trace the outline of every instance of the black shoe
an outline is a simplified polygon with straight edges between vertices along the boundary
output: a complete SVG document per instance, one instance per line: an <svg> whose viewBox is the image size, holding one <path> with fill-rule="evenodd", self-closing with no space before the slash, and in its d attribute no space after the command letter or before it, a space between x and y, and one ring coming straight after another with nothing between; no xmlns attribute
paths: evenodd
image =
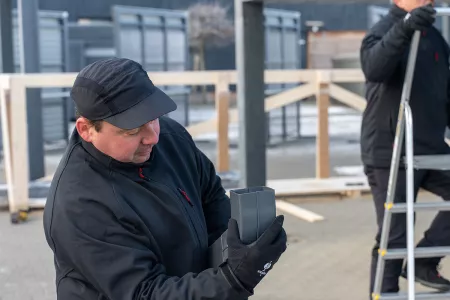
<svg viewBox="0 0 450 300"><path fill-rule="evenodd" d="M438 272L439 266L435 266L430 264L422 263L416 263L415 270L415 281L427 287L431 288L436 289L443 292L450 291L450 281L445 278ZM407 267L406 265L401 274L403 278L407 279Z"/></svg>

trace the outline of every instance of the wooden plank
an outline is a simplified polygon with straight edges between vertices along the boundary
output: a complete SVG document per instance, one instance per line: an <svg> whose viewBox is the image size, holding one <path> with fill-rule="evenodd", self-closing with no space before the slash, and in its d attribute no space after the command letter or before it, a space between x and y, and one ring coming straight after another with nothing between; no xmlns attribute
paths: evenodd
<svg viewBox="0 0 450 300"><path fill-rule="evenodd" d="M59 87L72 87L75 79L78 73L30 73L28 74L16 74L10 75L11 80L18 83L19 81L21 85L32 88ZM13 87L11 84L11 90Z"/></svg>
<svg viewBox="0 0 450 300"><path fill-rule="evenodd" d="M184 71L176 72L170 71L172 72L148 72L149 76L155 85L215 85L219 77L230 76L230 71Z"/></svg>
<svg viewBox="0 0 450 300"><path fill-rule="evenodd" d="M10 88L10 75L8 74L0 74L0 86L2 89L9 90Z"/></svg>
<svg viewBox="0 0 450 300"><path fill-rule="evenodd" d="M310 83L306 84L286 90L277 94L267 97L265 101L265 111L267 112L298 101L306 98L315 94L316 88L316 83Z"/></svg>
<svg viewBox="0 0 450 300"><path fill-rule="evenodd" d="M231 76L228 71L204 71L200 72L194 71L185 71L181 72L148 72L149 76L156 85L192 85L215 84L219 75ZM10 76L16 80L23 80L24 84L28 87L71 87L78 73L37 73L35 74L15 74Z"/></svg>
<svg viewBox="0 0 450 300"><path fill-rule="evenodd" d="M266 112L283 106L306 98L314 94L316 88L316 84L310 83L312 84L305 84L279 93L266 98L265 110ZM191 125L187 129L190 134L194 137L203 134L215 131L217 131L217 115L208 120ZM238 123L238 110L234 108L229 110L229 124Z"/></svg>
<svg viewBox="0 0 450 300"><path fill-rule="evenodd" d="M311 82L316 79L316 70L265 70L265 83L302 83Z"/></svg>
<svg viewBox="0 0 450 300"><path fill-rule="evenodd" d="M329 87L329 93L331 97L361 112L365 110L366 104L367 104L365 99L357 94L353 92L347 90L335 84L330 84Z"/></svg>
<svg viewBox="0 0 450 300"><path fill-rule="evenodd" d="M155 72L148 72L149 76L155 85L212 85L216 83L219 78L225 79L231 84L237 84L237 75L235 70L227 70L225 71L207 71ZM35 74L19 74L7 75L17 80L23 80L24 84L28 87L71 87L78 73L37 73ZM308 82L314 79L316 70L267 70L265 73L265 83L293 83Z"/></svg>
<svg viewBox="0 0 450 300"><path fill-rule="evenodd" d="M10 98L9 91L3 88L4 87L0 82L0 104L1 116L2 132L3 154L4 163L5 169L5 173L8 199L8 206L10 209L13 208L14 204L12 201L15 195L14 191L13 176L13 166L11 146L11 111Z"/></svg>
<svg viewBox="0 0 450 300"><path fill-rule="evenodd" d="M276 197L286 197L307 196L337 194L342 195L351 191L370 192L366 177L362 176L344 176L340 177L331 177L323 179L314 178L294 179L267 180L267 186L274 189Z"/></svg>
<svg viewBox="0 0 450 300"><path fill-rule="evenodd" d="M317 72L331 72L331 80L335 82L364 82L364 77L360 69L325 69L321 70L265 70L265 83L295 83L312 82L315 80ZM237 74L233 69L228 71L194 71L172 72L148 72L149 76L156 85L211 85L216 84L218 78L225 78L231 84L237 84ZM71 87L78 73L38 73L34 74L23 74L1 75L0 82L5 82L5 88L9 88L9 78L14 78L15 81L21 80L23 85L33 88L64 87Z"/></svg>
<svg viewBox="0 0 450 300"><path fill-rule="evenodd" d="M317 101L317 114L318 118L317 125L316 150L316 178L326 178L330 176L329 157L329 120L328 111L329 103L328 84L321 83L316 96Z"/></svg>
<svg viewBox="0 0 450 300"><path fill-rule="evenodd" d="M11 134L10 138L11 142L11 152L15 154L12 156L13 196L10 200L10 209L11 213L17 212L19 210L28 210L28 197L29 191L28 187L29 183L28 144L27 119L26 102L26 90L22 78L16 78L12 75L11 80L11 115L15 117L11 117Z"/></svg>
<svg viewBox="0 0 450 300"><path fill-rule="evenodd" d="M323 179L312 178L292 179L276 179L268 180L266 186L274 189L277 200L277 207L283 210L284 207L280 207L278 202L282 198L324 195L341 195L345 196L353 192L357 193L370 192L366 177L362 176L345 176L341 177L334 177ZM309 212L299 207L300 208L290 210L290 213L295 214L303 219L318 220L321 218L319 215L315 216L314 212ZM29 200L29 207L36 208L43 208L46 200L45 198L33 198ZM45 178L47 181L51 181L53 177L53 173ZM229 195L230 188L225 191ZM0 207L3 201L0 197Z"/></svg>
<svg viewBox="0 0 450 300"><path fill-rule="evenodd" d="M229 99L230 95L229 90L229 83L226 78L220 78L220 76L215 88L216 90L216 101L215 105L216 109L217 125L218 134L217 147L217 168L218 172L224 172L229 171L229 137L228 133L229 119Z"/></svg>
<svg viewBox="0 0 450 300"><path fill-rule="evenodd" d="M325 219L324 217L313 212L300 207L298 205L292 204L282 200L276 200L276 207L277 209L292 215L303 220L307 221L311 223L324 220Z"/></svg>
<svg viewBox="0 0 450 300"><path fill-rule="evenodd" d="M191 125L186 128L192 137L195 137L202 134L212 132L217 132L217 117L214 117L206 121L201 122Z"/></svg>

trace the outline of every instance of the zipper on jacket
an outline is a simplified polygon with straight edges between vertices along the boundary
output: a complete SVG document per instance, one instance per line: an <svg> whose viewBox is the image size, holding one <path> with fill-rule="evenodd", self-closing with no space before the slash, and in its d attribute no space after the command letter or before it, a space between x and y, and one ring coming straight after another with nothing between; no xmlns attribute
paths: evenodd
<svg viewBox="0 0 450 300"><path fill-rule="evenodd" d="M198 221L198 217L196 216L197 212L195 211L189 213L188 209L183 205L182 201L175 191L167 185L163 183L154 180L146 177L142 174L140 168L139 172L139 176L144 179L150 182L163 186L174 195L177 199L187 219L188 223L191 223L188 226L190 230L195 237L196 244L197 247L201 247L202 245L200 238L199 230L196 225ZM192 202L185 191L180 188L177 188L178 192L183 196L184 201L188 202L191 207L194 206ZM201 223L198 223L198 225L203 231L203 227ZM193 220L196 218L197 222Z"/></svg>
<svg viewBox="0 0 450 300"><path fill-rule="evenodd" d="M180 188L178 188L178 190L190 205L192 207L194 206L191 200L185 191Z"/></svg>
<svg viewBox="0 0 450 300"><path fill-rule="evenodd" d="M199 224L198 221L198 217L196 217L197 211L196 213L195 209L190 212L189 211L189 210L183 202L188 202L191 208L193 208L193 204L189 197L188 197L187 193L180 188L177 188L178 192L183 197L181 198L177 195L178 200L180 203L185 213L189 223L190 223L190 229L193 231L198 249L196 250L198 250L202 247L202 243L200 237L200 232L199 230L203 231L203 227L200 222ZM173 190L168 187L175 196L176 194ZM197 260L196 265L198 262Z"/></svg>
<svg viewBox="0 0 450 300"><path fill-rule="evenodd" d="M206 235L208 235L208 231L197 212L195 212L194 215L195 221L198 222L199 225ZM194 205L193 203L186 192L183 189L179 188L178 189L180 193L190 205L192 207L194 207Z"/></svg>
<svg viewBox="0 0 450 300"><path fill-rule="evenodd" d="M189 227L192 232L196 237L197 247L201 247L202 244L200 238L199 230L196 225L197 222L202 231L204 230L207 232L200 220L197 214L197 211L193 211L193 213L189 213L187 208L181 203L184 211L189 223L192 223ZM139 168L139 177L149 182L153 182L157 184L166 187L170 191L180 200L174 191L167 185L156 181L147 177L143 173L143 168ZM190 207L194 208L194 205L189 197L185 191L181 188L177 188L178 192L182 195L185 201L189 203Z"/></svg>

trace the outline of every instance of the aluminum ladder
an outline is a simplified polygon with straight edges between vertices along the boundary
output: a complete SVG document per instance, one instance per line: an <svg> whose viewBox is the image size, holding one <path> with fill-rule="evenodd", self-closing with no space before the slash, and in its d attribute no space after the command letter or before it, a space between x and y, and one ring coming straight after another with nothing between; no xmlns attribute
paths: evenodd
<svg viewBox="0 0 450 300"><path fill-rule="evenodd" d="M404 299L408 300L423 299L450 299L450 292L431 292L415 293L415 258L421 258L437 256L444 256L450 254L450 247L424 247L416 248L414 242L414 212L426 210L450 211L450 201L443 201L432 203L414 203L414 169L445 170L450 170L450 155L430 155L414 156L413 141L413 119L409 102L420 37L420 31L416 31L412 40L408 60L399 112L390 171L384 218L382 228L374 287L372 295L372 300L399 300ZM408 293L381 293L382 279L386 260L399 259L406 258L408 263L407 273L408 283ZM387 245L392 214L407 212L407 248L393 249L387 249ZM405 153L407 157L404 161L406 168L406 191L407 199L406 203L394 203L398 171L405 130L406 136ZM436 8L437 15L444 16L450 16L450 8Z"/></svg>

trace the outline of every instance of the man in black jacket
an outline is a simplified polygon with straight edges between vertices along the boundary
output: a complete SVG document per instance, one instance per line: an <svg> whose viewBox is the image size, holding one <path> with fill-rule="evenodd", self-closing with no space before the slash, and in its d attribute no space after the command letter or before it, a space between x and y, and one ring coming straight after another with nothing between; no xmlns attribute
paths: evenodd
<svg viewBox="0 0 450 300"><path fill-rule="evenodd" d="M435 18L435 11L430 1L416 0L397 0L386 16L371 28L363 40L361 48L361 57L362 69L367 80L366 89L367 106L363 115L361 135L361 155L373 196L377 218L378 230L372 256L370 289L373 290L380 238L383 221L393 147L396 127L410 45L414 32L418 30L422 32L419 47L410 100L413 117L414 147L415 154L450 154L449 148L445 141L445 129L449 122L448 114L450 85L449 58L449 47L437 29L433 25ZM447 200L450 200L450 172L426 170L418 170L414 172L415 182L415 197L421 187ZM441 290L450 290L450 282L438 273L437 269L441 257L427 259L416 259L416 280L424 285ZM450 212L439 212L423 238L418 244L419 247L450 245ZM406 248L406 214L393 214L387 248ZM399 288L398 283L400 274L406 278L406 270L402 270L403 260L386 261L382 292L397 292ZM405 168L401 167L398 174L395 202L406 202ZM403 146L402 157L406 154Z"/></svg>
<svg viewBox="0 0 450 300"><path fill-rule="evenodd" d="M236 221L230 218L230 204L212 163L196 146L187 131L177 122L162 116L177 108L175 103L149 80L147 74L138 63L127 59L109 59L91 64L82 70L76 78L71 93L80 115L66 151L54 176L45 209L44 224L47 241L54 253L58 299L111 300L134 299L244 299L252 295L256 286L286 249L286 235L282 226L284 217L280 215L255 243L244 245L240 240ZM228 260L216 269L208 266L208 247L228 228Z"/></svg>

